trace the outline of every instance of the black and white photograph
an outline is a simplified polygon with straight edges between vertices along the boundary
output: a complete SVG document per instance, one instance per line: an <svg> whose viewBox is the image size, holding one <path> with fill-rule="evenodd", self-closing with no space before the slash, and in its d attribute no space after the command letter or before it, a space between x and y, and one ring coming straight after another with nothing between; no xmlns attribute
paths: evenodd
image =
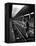
<svg viewBox="0 0 36 46"><path fill-rule="evenodd" d="M5 6L5 42L9 43L13 43L26 42L35 42L35 4L27 4L23 3L25 4L19 3L6 3Z"/></svg>

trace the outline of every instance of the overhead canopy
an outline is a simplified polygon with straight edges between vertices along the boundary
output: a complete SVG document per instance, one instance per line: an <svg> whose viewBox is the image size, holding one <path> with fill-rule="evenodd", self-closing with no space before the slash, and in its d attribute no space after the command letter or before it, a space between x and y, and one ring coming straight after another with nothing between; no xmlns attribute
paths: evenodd
<svg viewBox="0 0 36 46"><path fill-rule="evenodd" d="M28 14L34 12L34 5L30 5L32 4L28 5L13 5L12 8L12 17L16 18L22 15Z"/></svg>

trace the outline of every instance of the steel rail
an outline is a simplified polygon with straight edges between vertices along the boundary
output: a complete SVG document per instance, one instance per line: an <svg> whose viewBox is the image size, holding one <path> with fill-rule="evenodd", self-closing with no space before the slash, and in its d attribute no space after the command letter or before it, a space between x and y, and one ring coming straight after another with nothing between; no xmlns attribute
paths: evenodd
<svg viewBox="0 0 36 46"><path fill-rule="evenodd" d="M19 29L15 24L16 28L21 36L22 38L23 36L23 40L24 38L26 42L26 39L25 38L19 30Z"/></svg>

